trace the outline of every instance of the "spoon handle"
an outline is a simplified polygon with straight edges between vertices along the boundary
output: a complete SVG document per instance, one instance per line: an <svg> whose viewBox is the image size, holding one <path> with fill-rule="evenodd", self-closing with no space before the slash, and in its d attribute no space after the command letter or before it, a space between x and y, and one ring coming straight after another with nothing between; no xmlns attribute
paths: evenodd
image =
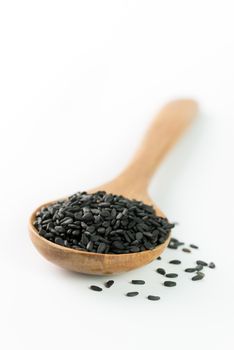
<svg viewBox="0 0 234 350"><path fill-rule="evenodd" d="M164 106L153 121L144 138L141 145L132 161L120 176L124 180L125 184L132 184L140 190L145 190L155 170L168 151L170 150L182 133L189 125L193 120L196 115L198 108L197 104L194 100L186 99L182 99L173 101Z"/></svg>

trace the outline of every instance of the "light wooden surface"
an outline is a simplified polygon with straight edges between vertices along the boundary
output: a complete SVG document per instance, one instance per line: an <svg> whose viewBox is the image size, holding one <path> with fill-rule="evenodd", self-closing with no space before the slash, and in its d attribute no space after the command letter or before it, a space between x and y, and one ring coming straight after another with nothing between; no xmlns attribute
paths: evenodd
<svg viewBox="0 0 234 350"><path fill-rule="evenodd" d="M148 130L138 151L129 166L118 176L113 180L89 191L91 193L100 190L104 190L110 193L123 195L131 199L135 198L155 207L158 215L165 216L157 206L153 202L149 196L147 190L150 179L163 158L169 150L175 143L182 133L191 123L197 113L197 104L194 100L185 99L183 100L176 100L169 103L160 111ZM39 252L48 260L64 268L81 273L103 275L124 272L140 267L150 262L160 255L169 243L169 238L165 243L158 246L154 249L138 253L124 254L101 254L75 250L55 244L47 240L40 236L32 224L35 219L36 212L43 206L47 206L53 202L49 202L42 205L34 211L30 218L29 225L30 236L33 243Z"/></svg>

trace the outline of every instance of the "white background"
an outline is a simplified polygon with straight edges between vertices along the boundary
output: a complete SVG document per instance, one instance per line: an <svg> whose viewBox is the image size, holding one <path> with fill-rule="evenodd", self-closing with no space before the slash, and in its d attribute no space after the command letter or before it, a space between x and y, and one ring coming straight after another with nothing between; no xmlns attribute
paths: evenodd
<svg viewBox="0 0 234 350"><path fill-rule="evenodd" d="M233 101L234 85L234 36L233 1L155 1L57 1L20 1L2 0L0 7L0 193L1 248L0 257L0 291L1 349L130 349L231 349L233 345L234 308L233 257L234 240L233 223L233 191L234 107ZM166 250L161 263L156 261L142 269L115 277L115 285L101 294L88 290L90 284L101 284L107 279L79 275L64 271L46 261L36 252L29 239L27 229L28 216L38 204L69 194L94 187L114 177L128 162L135 150L148 123L163 103L178 97L192 97L199 101L200 113L196 122L166 159L151 184L149 193L170 219L180 222L174 233L178 238L200 246L200 250L191 254ZM161 285L163 279L153 271L158 265L177 272L192 265L197 258L215 262L218 269L207 271L206 279L196 283L191 281L189 275L181 272L177 288L166 288ZM132 288L129 282L132 278L144 278L147 282L139 296L131 299L123 295ZM169 267L167 262L172 256L183 259L183 267ZM150 293L162 296L160 302L151 302L144 298Z"/></svg>

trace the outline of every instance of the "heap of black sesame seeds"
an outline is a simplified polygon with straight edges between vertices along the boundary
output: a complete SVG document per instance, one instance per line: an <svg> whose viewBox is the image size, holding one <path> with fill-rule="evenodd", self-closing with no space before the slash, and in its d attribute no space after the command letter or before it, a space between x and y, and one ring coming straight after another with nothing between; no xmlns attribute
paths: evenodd
<svg viewBox="0 0 234 350"><path fill-rule="evenodd" d="M165 242L169 236L170 231L174 226L174 224L169 223L167 219L157 216L154 208L139 201L135 200L131 200L122 196L108 194L104 191L100 191L89 195L85 192L80 192L71 196L66 200L57 202L47 207L43 208L36 214L36 218L34 224L40 235L50 241L63 246L75 249L98 253L113 254L119 254L134 253L153 249L157 246Z"/></svg>

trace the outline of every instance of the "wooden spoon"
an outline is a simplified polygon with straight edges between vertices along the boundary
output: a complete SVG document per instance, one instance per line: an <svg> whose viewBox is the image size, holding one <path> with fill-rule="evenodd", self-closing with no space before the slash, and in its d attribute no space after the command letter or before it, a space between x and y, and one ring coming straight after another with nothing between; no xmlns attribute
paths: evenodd
<svg viewBox="0 0 234 350"><path fill-rule="evenodd" d="M89 191L91 193L100 190L105 190L106 192L125 196L131 199L135 199L140 200L148 204L154 205L157 215L164 216L161 210L157 208L148 194L147 189L150 180L155 170L168 150L173 146L181 134L194 118L197 112L197 104L194 100L185 99L170 102L161 110L148 131L134 159L124 171L112 181ZM142 266L150 262L162 254L169 242L170 236L164 244L159 245L154 249L137 253L121 254L102 254L76 250L55 244L39 235L33 224L36 214L40 208L49 205L57 201L53 201L42 205L36 209L30 217L29 228L31 240L39 252L48 260L66 269L83 273L101 275L117 273L128 271Z"/></svg>

